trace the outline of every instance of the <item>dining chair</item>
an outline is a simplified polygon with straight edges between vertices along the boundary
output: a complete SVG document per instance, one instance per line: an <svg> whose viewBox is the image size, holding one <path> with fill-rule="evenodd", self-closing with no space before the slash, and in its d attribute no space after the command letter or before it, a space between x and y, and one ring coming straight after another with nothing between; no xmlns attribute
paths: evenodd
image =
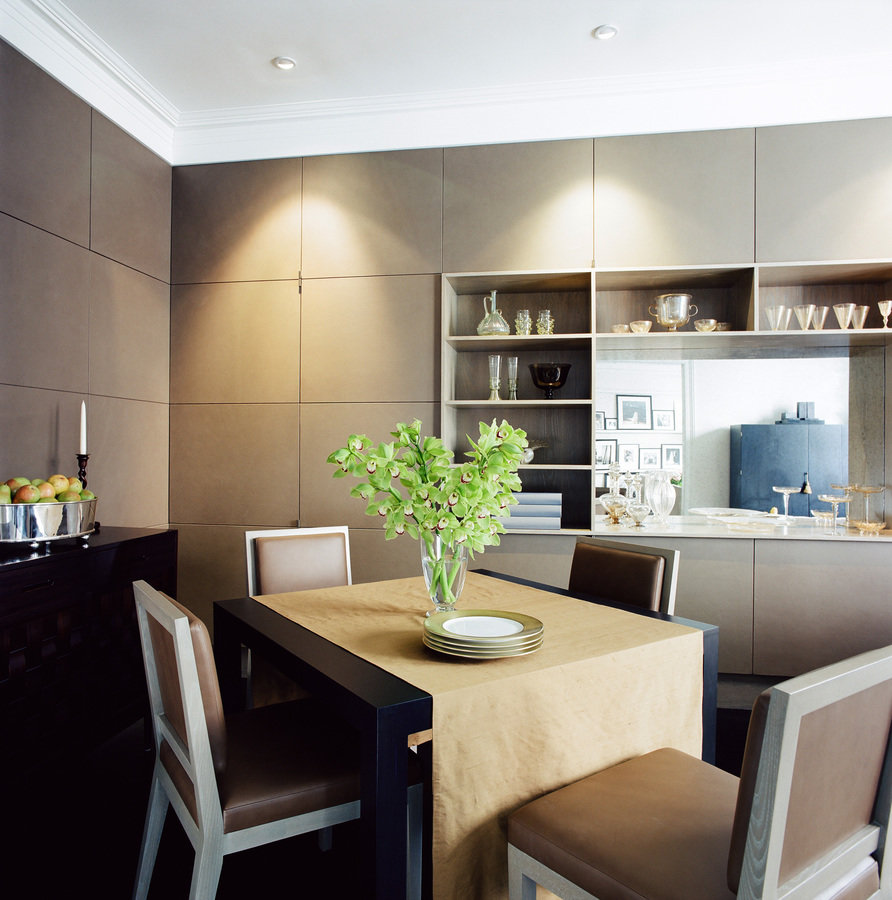
<svg viewBox="0 0 892 900"><path fill-rule="evenodd" d="M570 591L589 595L600 600L619 602L649 610L674 614L680 554L678 550L661 548L594 537L579 537L576 543L572 559L568 587Z"/></svg>
<svg viewBox="0 0 892 900"><path fill-rule="evenodd" d="M149 698L154 738L155 762L133 898L141 900L147 896L168 807L172 806L195 851L189 900L208 900L216 895L224 855L347 822L360 816L360 767L356 734L345 724L327 714L312 700L297 700L224 716L209 632L203 622L187 609L141 580L133 585ZM420 897L422 785L413 772L407 812L409 897Z"/></svg>
<svg viewBox="0 0 892 900"><path fill-rule="evenodd" d="M344 526L320 527L245 531L248 594L253 596L352 584L348 527ZM308 696L307 691L283 675L268 662L245 651L244 672L250 705L257 705Z"/></svg>
<svg viewBox="0 0 892 900"><path fill-rule="evenodd" d="M530 802L508 817L510 900L533 900L538 883L565 900L718 900L737 897L752 900L862 900L892 897L892 865L883 865L892 798L892 756L889 737L892 720L892 645L791 679L765 691L754 703L740 779L675 749L660 749L609 768Z"/></svg>

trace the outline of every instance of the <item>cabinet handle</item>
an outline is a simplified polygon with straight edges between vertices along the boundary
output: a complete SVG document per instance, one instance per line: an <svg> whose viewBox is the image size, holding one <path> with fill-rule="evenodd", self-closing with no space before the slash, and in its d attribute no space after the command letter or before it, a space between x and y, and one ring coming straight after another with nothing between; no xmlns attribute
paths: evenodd
<svg viewBox="0 0 892 900"><path fill-rule="evenodd" d="M43 589L47 587L52 587L55 583L54 579L48 579L46 580L29 586L24 589L23 593L28 593L37 590Z"/></svg>

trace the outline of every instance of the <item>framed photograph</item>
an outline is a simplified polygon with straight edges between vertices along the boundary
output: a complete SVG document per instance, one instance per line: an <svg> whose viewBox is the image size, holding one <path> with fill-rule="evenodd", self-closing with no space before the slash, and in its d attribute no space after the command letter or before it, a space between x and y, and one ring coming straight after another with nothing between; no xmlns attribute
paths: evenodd
<svg viewBox="0 0 892 900"><path fill-rule="evenodd" d="M637 470L639 467L639 444L618 444L618 461L621 467L625 470Z"/></svg>
<svg viewBox="0 0 892 900"><path fill-rule="evenodd" d="M604 421L606 421L606 430L617 430L617 418L608 418Z"/></svg>
<svg viewBox="0 0 892 900"><path fill-rule="evenodd" d="M606 488L607 471L595 471L594 482L595 488Z"/></svg>
<svg viewBox="0 0 892 900"><path fill-rule="evenodd" d="M617 450L618 440L607 439L605 440L596 440L595 444L596 452L596 466L601 467L607 467L613 464L617 458Z"/></svg>
<svg viewBox="0 0 892 900"><path fill-rule="evenodd" d="M661 467L661 452L660 448L641 448L639 454L639 468L643 470L646 469L655 469Z"/></svg>
<svg viewBox="0 0 892 900"><path fill-rule="evenodd" d="M675 410L653 410L653 426L655 430L675 431Z"/></svg>
<svg viewBox="0 0 892 900"><path fill-rule="evenodd" d="M616 395L618 428L622 430L649 430L653 429L652 416L652 398L648 395L618 395Z"/></svg>
<svg viewBox="0 0 892 900"><path fill-rule="evenodd" d="M678 444L664 444L661 446L662 460L662 468L677 469L682 469L682 445Z"/></svg>
<svg viewBox="0 0 892 900"><path fill-rule="evenodd" d="M603 411L595 411L595 430L606 430L606 413Z"/></svg>

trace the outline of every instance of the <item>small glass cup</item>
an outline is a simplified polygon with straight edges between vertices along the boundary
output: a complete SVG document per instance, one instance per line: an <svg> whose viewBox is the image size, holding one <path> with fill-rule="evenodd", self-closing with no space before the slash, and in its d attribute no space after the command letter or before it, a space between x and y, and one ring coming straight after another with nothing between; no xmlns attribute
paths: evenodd
<svg viewBox="0 0 892 900"><path fill-rule="evenodd" d="M863 329L865 326L866 320L869 310L869 306L865 305L856 306L852 318L852 327L855 329Z"/></svg>
<svg viewBox="0 0 892 900"><path fill-rule="evenodd" d="M774 331L783 330L786 308L784 305L774 305L765 307L765 313L768 324L770 330Z"/></svg>
<svg viewBox="0 0 892 900"><path fill-rule="evenodd" d="M846 330L851 324L855 309L855 303L842 303L833 305L833 307L840 329Z"/></svg>
<svg viewBox="0 0 892 900"><path fill-rule="evenodd" d="M509 400L517 400L517 377L518 357L508 357L507 366Z"/></svg>
<svg viewBox="0 0 892 900"><path fill-rule="evenodd" d="M811 323L816 309L815 304L795 305L794 311L801 330L806 331Z"/></svg>
<svg viewBox="0 0 892 900"><path fill-rule="evenodd" d="M517 311L515 319L515 326L516 334L521 335L529 335L531 331L531 317L528 309L522 309Z"/></svg>
<svg viewBox="0 0 892 900"><path fill-rule="evenodd" d="M490 394L488 399L491 401L496 401L500 400L499 394L501 357L498 355L489 355L488 359L489 365L489 380Z"/></svg>
<svg viewBox="0 0 892 900"><path fill-rule="evenodd" d="M816 330L822 330L824 326L829 310L829 306L816 306L812 318L812 327Z"/></svg>
<svg viewBox="0 0 892 900"><path fill-rule="evenodd" d="M537 326L537 333L541 335L549 335L554 333L554 321L549 309L543 309L538 311Z"/></svg>

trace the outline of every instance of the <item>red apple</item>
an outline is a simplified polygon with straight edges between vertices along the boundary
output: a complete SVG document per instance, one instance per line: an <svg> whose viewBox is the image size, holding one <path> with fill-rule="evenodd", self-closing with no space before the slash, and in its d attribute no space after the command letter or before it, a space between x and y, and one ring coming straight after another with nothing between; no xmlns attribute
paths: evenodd
<svg viewBox="0 0 892 900"><path fill-rule="evenodd" d="M13 497L13 503L36 503L40 498L40 493L36 487L29 483L19 487Z"/></svg>

